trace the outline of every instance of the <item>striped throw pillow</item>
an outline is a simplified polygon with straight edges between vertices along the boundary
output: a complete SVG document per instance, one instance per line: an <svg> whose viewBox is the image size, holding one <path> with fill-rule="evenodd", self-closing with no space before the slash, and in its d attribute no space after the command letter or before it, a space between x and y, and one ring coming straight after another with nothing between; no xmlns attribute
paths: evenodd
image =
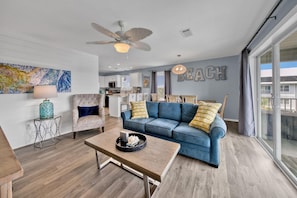
<svg viewBox="0 0 297 198"><path fill-rule="evenodd" d="M132 118L130 119L143 118L147 118L149 117L147 111L146 105L146 101L138 101L136 102L130 102L132 111Z"/></svg>
<svg viewBox="0 0 297 198"><path fill-rule="evenodd" d="M194 117L190 123L189 122L189 126L197 128L209 133L210 129L210 126L214 120L218 111L220 108L222 104L220 103L208 103L202 102L204 103L199 103L198 109Z"/></svg>

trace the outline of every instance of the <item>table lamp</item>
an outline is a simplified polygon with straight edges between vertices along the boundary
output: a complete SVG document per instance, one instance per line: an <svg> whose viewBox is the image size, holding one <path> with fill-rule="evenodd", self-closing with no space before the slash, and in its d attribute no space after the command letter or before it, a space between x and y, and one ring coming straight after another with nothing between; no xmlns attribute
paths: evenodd
<svg viewBox="0 0 297 198"><path fill-rule="evenodd" d="M44 100L39 106L40 119L44 119L53 118L54 116L54 108L53 103L48 100L48 98L57 97L57 90L55 85L37 85L39 86L34 86L34 98L44 98Z"/></svg>

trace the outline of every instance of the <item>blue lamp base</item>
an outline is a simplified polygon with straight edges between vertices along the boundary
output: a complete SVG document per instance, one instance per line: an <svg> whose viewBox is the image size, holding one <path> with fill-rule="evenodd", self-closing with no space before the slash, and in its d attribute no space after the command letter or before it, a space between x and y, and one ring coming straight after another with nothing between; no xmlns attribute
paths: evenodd
<svg viewBox="0 0 297 198"><path fill-rule="evenodd" d="M44 119L53 118L54 116L54 112L53 103L52 103L47 99L46 99L39 105L40 119Z"/></svg>

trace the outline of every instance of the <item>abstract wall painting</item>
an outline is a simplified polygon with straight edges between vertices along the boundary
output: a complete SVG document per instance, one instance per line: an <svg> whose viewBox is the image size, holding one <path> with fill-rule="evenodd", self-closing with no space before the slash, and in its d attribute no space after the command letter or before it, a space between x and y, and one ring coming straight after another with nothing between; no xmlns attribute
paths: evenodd
<svg viewBox="0 0 297 198"><path fill-rule="evenodd" d="M36 67L32 66L14 64L4 63L0 63L0 94L8 94L29 93L33 93L33 87L36 85L56 85L58 92L71 92L71 71L53 69Z"/></svg>

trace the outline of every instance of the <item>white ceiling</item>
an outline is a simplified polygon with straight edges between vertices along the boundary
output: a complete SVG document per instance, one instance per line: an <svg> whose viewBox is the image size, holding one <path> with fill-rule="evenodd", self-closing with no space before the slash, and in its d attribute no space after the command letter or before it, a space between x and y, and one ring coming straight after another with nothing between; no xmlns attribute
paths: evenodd
<svg viewBox="0 0 297 198"><path fill-rule="evenodd" d="M99 71L103 73L111 71L120 71L175 64L179 62L186 62L238 55L246 45L272 9L277 0L159 0L76 0L31 0L27 1L15 0L0 0L0 34L14 36L31 41L45 43L60 47L74 49L99 56ZM135 49L131 49L128 54L120 54L115 51L112 44L106 45L87 45L86 41L112 40L112 39L94 30L90 24L95 22L114 32L119 30L117 20L124 20L126 30L135 27L141 27L151 29L153 34L141 41L148 43L152 49L148 52ZM188 28L191 29L193 36L185 38L181 35L180 31ZM179 59L178 54L182 55Z"/></svg>

